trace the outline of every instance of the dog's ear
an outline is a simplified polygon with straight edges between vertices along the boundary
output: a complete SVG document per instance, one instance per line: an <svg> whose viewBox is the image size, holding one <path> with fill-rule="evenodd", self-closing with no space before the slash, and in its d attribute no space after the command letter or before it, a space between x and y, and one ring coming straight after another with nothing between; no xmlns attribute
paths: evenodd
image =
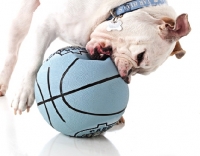
<svg viewBox="0 0 200 156"><path fill-rule="evenodd" d="M171 42L173 41L177 41L182 37L188 35L188 34L191 30L190 23L189 25L188 19L188 15L186 14L182 14L177 17L176 21L171 20L173 19L167 18L165 18L161 19L165 22L163 24L159 25L159 29L161 38L168 40Z"/></svg>
<svg viewBox="0 0 200 156"><path fill-rule="evenodd" d="M182 49L182 48L179 41L177 41L174 49L171 54L171 56L175 55L176 57L176 58L180 59L185 55L186 51Z"/></svg>

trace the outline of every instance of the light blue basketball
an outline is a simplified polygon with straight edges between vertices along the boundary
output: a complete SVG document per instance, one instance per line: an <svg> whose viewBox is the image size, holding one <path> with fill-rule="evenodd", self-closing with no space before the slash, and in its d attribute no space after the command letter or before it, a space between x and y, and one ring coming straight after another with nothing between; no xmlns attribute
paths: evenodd
<svg viewBox="0 0 200 156"><path fill-rule="evenodd" d="M129 97L129 90L127 85L120 76L115 66L110 58L103 60L91 60L85 48L75 47L67 47L57 51L46 60L38 71L35 86L35 96L39 111L48 124L58 131L66 135L76 137L90 137L98 135L113 127L123 114L127 106Z"/></svg>

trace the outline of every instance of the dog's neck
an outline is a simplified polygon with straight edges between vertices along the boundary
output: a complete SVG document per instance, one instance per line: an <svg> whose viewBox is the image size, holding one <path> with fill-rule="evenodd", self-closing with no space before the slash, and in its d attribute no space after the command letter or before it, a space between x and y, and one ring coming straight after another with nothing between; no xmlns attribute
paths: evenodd
<svg viewBox="0 0 200 156"><path fill-rule="evenodd" d="M133 11L139 9L150 6L155 6L165 4L167 4L167 0L132 0L117 7L112 10L112 15L106 20L109 20L113 18L113 16L117 17L118 16L125 14L125 13Z"/></svg>

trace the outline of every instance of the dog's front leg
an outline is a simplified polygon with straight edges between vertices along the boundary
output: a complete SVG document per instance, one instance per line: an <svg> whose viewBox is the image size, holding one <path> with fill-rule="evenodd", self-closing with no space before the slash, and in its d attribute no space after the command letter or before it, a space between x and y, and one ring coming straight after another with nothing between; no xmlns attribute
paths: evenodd
<svg viewBox="0 0 200 156"><path fill-rule="evenodd" d="M24 110L30 111L29 110L32 105L34 101L34 84L37 72L43 62L44 54L46 50L50 44L56 37L54 27L52 24L51 18L48 17L50 16L46 16L39 11L36 10L35 14L34 14L30 29L25 39L20 52L19 63L23 63L23 66L22 73L20 73L20 77L21 78L17 79L16 85L17 84L14 97L12 101L11 100L11 105L14 109L14 113L17 114L18 111L20 115Z"/></svg>
<svg viewBox="0 0 200 156"><path fill-rule="evenodd" d="M2 71L0 71L0 96L2 96L6 94L6 90L7 90L10 78L18 58L18 52L21 44L24 38L28 32L32 18L34 10L39 6L39 1L37 0L32 0L28 1L26 0L22 0L18 3L20 4L16 6L16 12L13 13L12 17L12 21L8 26L8 33L6 34L5 41L6 45L0 45L5 47L2 52L5 52L5 59L3 63L4 65L2 69ZM13 3L15 3L14 0ZM10 11L9 8L8 11Z"/></svg>

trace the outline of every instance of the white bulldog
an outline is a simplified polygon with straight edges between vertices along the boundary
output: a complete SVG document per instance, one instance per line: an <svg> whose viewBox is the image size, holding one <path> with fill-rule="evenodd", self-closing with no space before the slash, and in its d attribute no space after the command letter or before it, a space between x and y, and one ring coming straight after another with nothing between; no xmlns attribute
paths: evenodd
<svg viewBox="0 0 200 156"><path fill-rule="evenodd" d="M0 96L5 95L9 82L12 73L18 57L18 51L22 42L25 48L23 48L23 54L27 54L26 59L22 61L24 62L23 75L21 72L21 81L16 83L20 86L16 89L16 93L10 105L14 108L15 115L17 112L20 114L27 109L28 112L34 101L34 84L37 72L43 61L45 51L54 40L58 37L70 44L85 47L94 59L102 59L106 56L110 56L118 69L121 76L128 84L131 76L137 73L144 74L148 74L154 71L171 55L175 54L177 58L181 58L185 52L181 47L178 41L181 37L186 36L190 31L190 26L188 21L187 14L182 14L177 16L173 8L166 4L165 0L134 0L129 2L129 0L41 0L22 0L17 1L20 6L11 24L8 41L7 56L3 70L0 73Z"/></svg>

